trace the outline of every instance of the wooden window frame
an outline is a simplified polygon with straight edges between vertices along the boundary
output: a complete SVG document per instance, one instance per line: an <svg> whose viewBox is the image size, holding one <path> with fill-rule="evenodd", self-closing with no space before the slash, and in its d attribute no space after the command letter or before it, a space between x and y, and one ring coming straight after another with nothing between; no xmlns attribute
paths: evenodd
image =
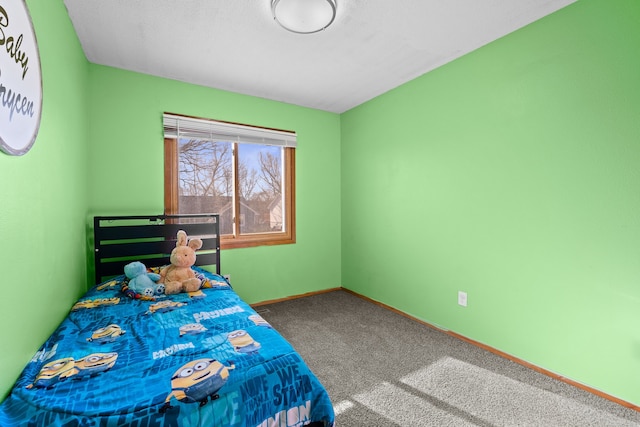
<svg viewBox="0 0 640 427"><path fill-rule="evenodd" d="M281 232L258 233L227 235L220 235L221 249L245 248L250 247L287 244L292 244L296 242L295 201L295 148L289 147L283 147L284 157L284 180L283 189L285 193L284 198L284 218L285 230ZM178 164L178 146L176 138L164 138L164 203L166 215L174 215L179 213ZM235 214L233 230L240 230L240 215ZM240 198L234 195L234 212L240 212ZM235 179L235 193L237 196L237 179ZM238 146L234 143L234 149Z"/></svg>

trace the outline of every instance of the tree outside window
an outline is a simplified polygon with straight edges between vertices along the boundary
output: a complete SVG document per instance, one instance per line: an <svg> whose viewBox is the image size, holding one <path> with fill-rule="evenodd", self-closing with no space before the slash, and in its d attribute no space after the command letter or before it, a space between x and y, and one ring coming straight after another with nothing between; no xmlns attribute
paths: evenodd
<svg viewBox="0 0 640 427"><path fill-rule="evenodd" d="M241 137L223 137L210 133L207 138L193 137L196 132L185 132L175 135L167 132L165 127L165 212L175 214L216 213L220 214L220 228L222 248L228 248L290 243L295 243L294 187L294 172L295 152L294 148L269 144L243 143Z"/></svg>

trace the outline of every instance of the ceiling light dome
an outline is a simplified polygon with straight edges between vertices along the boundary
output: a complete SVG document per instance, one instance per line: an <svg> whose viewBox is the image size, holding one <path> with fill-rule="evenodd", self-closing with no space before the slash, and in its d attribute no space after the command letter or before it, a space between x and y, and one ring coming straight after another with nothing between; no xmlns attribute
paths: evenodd
<svg viewBox="0 0 640 427"><path fill-rule="evenodd" d="M325 29L334 21L336 14L337 0L271 0L271 9L274 20L284 28L292 32L303 34L308 34L317 32Z"/></svg>

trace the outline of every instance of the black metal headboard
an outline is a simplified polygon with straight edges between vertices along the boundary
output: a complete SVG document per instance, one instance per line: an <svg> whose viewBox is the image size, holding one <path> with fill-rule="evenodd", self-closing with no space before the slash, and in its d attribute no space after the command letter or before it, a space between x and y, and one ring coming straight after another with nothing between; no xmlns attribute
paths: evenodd
<svg viewBox="0 0 640 427"><path fill-rule="evenodd" d="M216 273L220 274L220 255L219 214L191 214L187 215L116 216L94 216L95 270L95 279L97 284L109 277L123 274L125 265L133 261L143 262L147 267L155 267L169 264L170 253L176 246L178 230L184 230L189 238L200 238L203 242L202 248L196 252L196 265L203 266L216 266Z"/></svg>

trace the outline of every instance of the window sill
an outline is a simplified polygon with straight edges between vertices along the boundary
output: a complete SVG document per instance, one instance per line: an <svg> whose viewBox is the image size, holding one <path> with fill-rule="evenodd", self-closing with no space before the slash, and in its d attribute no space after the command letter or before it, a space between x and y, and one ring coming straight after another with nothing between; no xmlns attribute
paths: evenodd
<svg viewBox="0 0 640 427"><path fill-rule="evenodd" d="M261 246L270 246L296 243L295 237L288 236L280 238L275 238L274 236L254 237L255 236L247 237L241 237L237 238L221 236L221 250L240 248L256 247Z"/></svg>

